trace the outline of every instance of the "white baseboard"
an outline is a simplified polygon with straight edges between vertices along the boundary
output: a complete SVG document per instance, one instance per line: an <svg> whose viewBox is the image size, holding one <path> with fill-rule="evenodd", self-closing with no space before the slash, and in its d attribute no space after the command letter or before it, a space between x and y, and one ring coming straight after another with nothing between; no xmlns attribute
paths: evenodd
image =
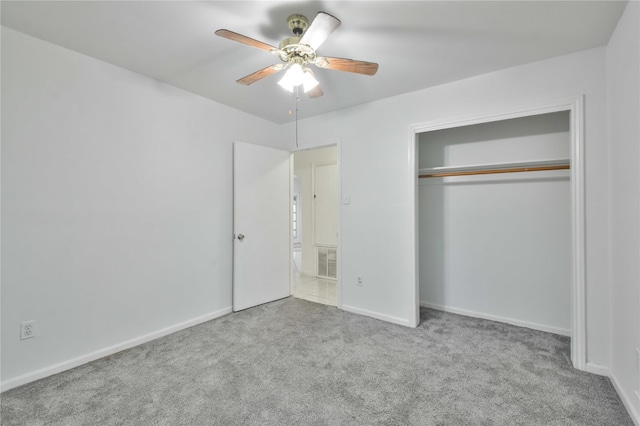
<svg viewBox="0 0 640 426"><path fill-rule="evenodd" d="M62 372L113 354L168 335L228 314L232 312L232 307L228 307L184 322L183 322L114 345L59 363L4 381L0 385L1 392Z"/></svg>
<svg viewBox="0 0 640 426"><path fill-rule="evenodd" d="M358 308L351 306L346 305L342 305L341 309L345 311L353 313L370 317L384 321L409 327L413 327L412 326L409 320L401 318L390 316L383 314Z"/></svg>
<svg viewBox="0 0 640 426"><path fill-rule="evenodd" d="M639 398L635 395L628 395L620 384L614 372L610 372L610 379L616 391L620 397L627 411L634 422L636 426L640 426L640 412L636 409L636 405L634 403L633 398Z"/></svg>
<svg viewBox="0 0 640 426"><path fill-rule="evenodd" d="M610 377L610 371L608 367L597 364L587 362L586 365L586 371L590 373L602 376Z"/></svg>
<svg viewBox="0 0 640 426"><path fill-rule="evenodd" d="M570 330L525 321L478 312L462 309L439 305L421 301L420 306L471 317L480 318L527 328L566 336L570 336L571 334Z"/></svg>

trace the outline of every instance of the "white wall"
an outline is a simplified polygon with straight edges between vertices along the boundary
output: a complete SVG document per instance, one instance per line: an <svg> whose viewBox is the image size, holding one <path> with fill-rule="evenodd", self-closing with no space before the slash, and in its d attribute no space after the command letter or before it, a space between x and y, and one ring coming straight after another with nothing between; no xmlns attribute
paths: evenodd
<svg viewBox="0 0 640 426"><path fill-rule="evenodd" d="M560 98L585 94L586 187L587 293L587 354L589 363L608 365L609 302L608 279L608 199L605 86L604 74L605 48L597 48L467 79L303 120L299 124L300 147L312 147L320 133L326 140L341 138L342 196L350 196L350 204L341 206L342 287L343 307L409 325L413 317L414 272L411 261L414 251L412 239L416 232L412 219L413 189L408 183L415 167L409 160L410 124L462 117L485 115L538 106ZM293 141L294 127L290 124L282 127L283 140ZM364 286L356 286L356 276L364 276Z"/></svg>
<svg viewBox="0 0 640 426"><path fill-rule="evenodd" d="M100 354L127 341L165 329L229 312L231 304L232 209L232 144L235 139L258 143L275 143L278 126L192 94L3 27L2 38L2 381L4 389ZM19 341L19 324L28 320L37 320L37 338Z"/></svg>
<svg viewBox="0 0 640 426"><path fill-rule="evenodd" d="M419 134L419 168L449 166L469 166L487 164L557 159L570 159L570 115L567 111L518 118L427 132Z"/></svg>
<svg viewBox="0 0 640 426"><path fill-rule="evenodd" d="M610 369L614 383L636 422L640 425L640 399L633 392L640 390L640 374L635 359L635 350L640 347L640 176L639 168L640 146L640 3L630 1L608 45L606 59L610 153L611 233L611 249L610 253L611 271L611 360Z"/></svg>
<svg viewBox="0 0 640 426"><path fill-rule="evenodd" d="M313 215L313 189L312 170L314 164L329 164L337 162L337 147L334 145L326 147L310 150L302 150L294 153L294 174L299 178L302 189L302 272L305 274L315 276L317 272L317 268L315 255L316 251L313 239L313 230L314 224L312 219Z"/></svg>
<svg viewBox="0 0 640 426"><path fill-rule="evenodd" d="M570 336L571 302L571 199L569 170L419 179L419 230L420 300L425 306L502 321ZM560 112L422 133L419 138L419 167L458 166L570 158L569 112Z"/></svg>
<svg viewBox="0 0 640 426"><path fill-rule="evenodd" d="M135 74L3 28L2 33L2 210L2 381L15 383L21 376L157 330L227 309L230 305L231 245L231 142L236 139L265 144L287 143L293 151L293 123L280 127ZM586 96L587 359L591 364L609 365L609 335L613 348L612 372L625 377L618 382L627 396L634 387L629 348L639 340L627 340L628 319L638 324L638 305L630 299L637 294L637 244L625 232L637 232L638 220L632 208L638 199L637 174L638 59L638 4L631 1L608 48L593 49L422 90L300 121L300 148L316 147L341 138L342 193L350 197L350 205L341 205L343 302L346 308L405 324L412 322L414 230L411 213L414 190L408 185L414 166L409 160L409 126L414 123L488 114L544 104L553 99L582 94ZM32 319L38 320L38 338L19 342L18 323ZM611 129L607 134L607 104L605 98L605 63L607 67ZM356 276L363 276L364 286L356 286ZM608 150L607 135L617 147ZM610 239L609 227L620 221ZM615 280L610 294L608 279ZM612 168L609 184L609 154Z"/></svg>

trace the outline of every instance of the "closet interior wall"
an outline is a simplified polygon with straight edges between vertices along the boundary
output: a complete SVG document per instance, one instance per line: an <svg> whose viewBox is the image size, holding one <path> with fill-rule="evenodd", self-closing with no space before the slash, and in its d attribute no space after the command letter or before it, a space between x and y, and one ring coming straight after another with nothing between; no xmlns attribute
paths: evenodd
<svg viewBox="0 0 640 426"><path fill-rule="evenodd" d="M435 170L461 170L468 171L506 168L515 165L563 164L565 169L425 178L419 179L419 232L420 296L421 305L438 309L515 324L570 336L571 321L571 204L569 160L570 156L570 112L559 112L427 132L419 135L419 175L431 174Z"/></svg>

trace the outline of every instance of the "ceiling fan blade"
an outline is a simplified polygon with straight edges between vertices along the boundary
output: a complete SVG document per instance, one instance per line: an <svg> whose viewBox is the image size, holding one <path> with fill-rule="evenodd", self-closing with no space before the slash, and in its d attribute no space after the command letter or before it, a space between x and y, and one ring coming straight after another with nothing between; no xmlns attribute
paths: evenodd
<svg viewBox="0 0 640 426"><path fill-rule="evenodd" d="M343 71L367 75L375 75L378 69L378 64L376 63L341 58L327 57L323 57L316 61L316 65L321 68Z"/></svg>
<svg viewBox="0 0 640 426"><path fill-rule="evenodd" d="M300 44L304 44L309 46L315 50L334 32L341 23L341 21L333 16L323 12L319 12L314 19L309 27L303 35L300 41Z"/></svg>
<svg viewBox="0 0 640 426"><path fill-rule="evenodd" d="M324 93L321 88L320 85L317 85L306 93L309 98L314 99L323 96Z"/></svg>
<svg viewBox="0 0 640 426"><path fill-rule="evenodd" d="M285 68L285 64L274 64L276 65L271 65L237 80L237 83L247 85L249 85L259 80L269 76L278 72Z"/></svg>
<svg viewBox="0 0 640 426"><path fill-rule="evenodd" d="M216 35L250 46L269 52L278 52L281 50L277 48L268 44L234 32L229 30L224 29L220 29L215 32Z"/></svg>

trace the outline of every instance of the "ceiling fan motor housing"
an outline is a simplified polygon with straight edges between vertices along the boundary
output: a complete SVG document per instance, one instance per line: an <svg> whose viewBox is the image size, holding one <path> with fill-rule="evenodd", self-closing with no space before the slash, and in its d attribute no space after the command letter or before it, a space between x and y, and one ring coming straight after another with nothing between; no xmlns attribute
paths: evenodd
<svg viewBox="0 0 640 426"><path fill-rule="evenodd" d="M299 14L295 14L288 17L288 26L292 31L294 36L283 39L279 45L280 52L278 54L281 60L286 63L292 64L295 62L302 65L312 62L316 59L316 51L309 46L299 44L303 34L306 30L308 26L308 19L304 16Z"/></svg>
<svg viewBox="0 0 640 426"><path fill-rule="evenodd" d="M279 48L282 49L286 48L287 46L294 45L298 45L300 40L300 37L293 36L295 37L289 37L282 40L279 45Z"/></svg>

